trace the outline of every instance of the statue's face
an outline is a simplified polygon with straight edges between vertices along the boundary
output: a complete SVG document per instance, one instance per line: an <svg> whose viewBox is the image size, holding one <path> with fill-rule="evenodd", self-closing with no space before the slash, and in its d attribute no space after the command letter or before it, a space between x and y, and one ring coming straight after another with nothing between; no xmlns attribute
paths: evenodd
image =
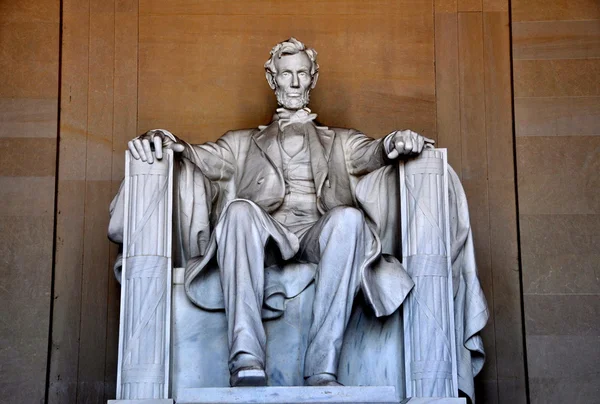
<svg viewBox="0 0 600 404"><path fill-rule="evenodd" d="M277 72L274 78L276 86L275 93L279 104L285 108L290 109L300 109L308 105L309 99L309 93L311 88L312 78L310 73L312 64L310 59L305 52L301 52L291 55L285 55L279 58L274 61Z"/></svg>

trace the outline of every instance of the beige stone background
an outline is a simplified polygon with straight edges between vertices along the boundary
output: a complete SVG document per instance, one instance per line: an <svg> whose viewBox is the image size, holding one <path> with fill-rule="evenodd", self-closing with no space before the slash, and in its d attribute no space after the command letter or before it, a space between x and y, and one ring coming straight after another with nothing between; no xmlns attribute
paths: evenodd
<svg viewBox="0 0 600 404"><path fill-rule="evenodd" d="M125 0L0 0L0 242L0 403L101 403L115 395L119 287L113 277L111 265L116 251L106 238L108 205L123 175L123 153L128 139L150 128L163 127L194 143L215 139L226 130L267 123L275 105L261 68L273 44L292 35L317 48L322 72L311 106L326 125L353 127L379 138L394 129L410 128L437 140L439 146L449 148L450 162L460 175L469 198L480 275L492 316L484 334L488 362L476 382L479 403L592 403L600 397L597 365L600 361L600 191L600 3L596 0L351 0L311 1Z"/></svg>

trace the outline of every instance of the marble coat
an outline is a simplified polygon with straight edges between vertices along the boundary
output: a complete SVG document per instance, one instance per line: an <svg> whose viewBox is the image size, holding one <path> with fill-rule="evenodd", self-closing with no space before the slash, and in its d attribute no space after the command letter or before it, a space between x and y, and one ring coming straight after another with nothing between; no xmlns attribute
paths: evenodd
<svg viewBox="0 0 600 404"><path fill-rule="evenodd" d="M185 289L190 299L200 307L211 310L224 308L223 300L219 274L211 264L217 246L211 231L223 210L233 199L249 199L268 213L272 213L282 204L285 194L281 154L277 139L279 128L276 121L264 129L242 130L228 132L216 142L186 147L180 173L179 211L181 227L186 233L182 238L185 257L189 257L185 274ZM323 213L337 206L361 207L356 197L356 187L361 177L391 162L385 156L382 139L372 139L355 130L319 127L310 122L302 125L308 137L318 210ZM390 254L382 258L381 243L375 224L366 216L375 241L361 268L361 289L377 316L389 315L398 308L414 284L400 262ZM283 310L284 300L300 293L314 279L315 265L286 265L281 268L267 268L264 318L274 317ZM289 234L276 234L273 238L285 259L293 256L298 248L297 243L289 243ZM198 210L198 201L209 198L213 203L203 205ZM199 181L199 174L203 175L208 181ZM193 188L198 195L192 195L187 191Z"/></svg>

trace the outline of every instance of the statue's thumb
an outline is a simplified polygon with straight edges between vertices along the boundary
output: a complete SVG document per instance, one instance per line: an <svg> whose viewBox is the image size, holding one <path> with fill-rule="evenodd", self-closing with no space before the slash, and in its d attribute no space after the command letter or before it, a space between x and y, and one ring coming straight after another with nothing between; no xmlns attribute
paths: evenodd
<svg viewBox="0 0 600 404"><path fill-rule="evenodd" d="M389 159L397 159L395 158L399 157L399 152L395 149L394 149L387 155Z"/></svg>
<svg viewBox="0 0 600 404"><path fill-rule="evenodd" d="M174 143L169 147L175 152L179 152L177 153L183 152L185 148L183 144L179 143Z"/></svg>

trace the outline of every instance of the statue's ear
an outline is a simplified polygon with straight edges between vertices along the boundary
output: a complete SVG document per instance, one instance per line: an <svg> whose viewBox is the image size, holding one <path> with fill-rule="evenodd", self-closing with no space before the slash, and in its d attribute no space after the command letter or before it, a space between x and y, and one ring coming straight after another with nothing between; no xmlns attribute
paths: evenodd
<svg viewBox="0 0 600 404"><path fill-rule="evenodd" d="M271 72L270 71L266 71L266 79L269 85L272 90L275 90L276 86L276 84L273 76Z"/></svg>
<svg viewBox="0 0 600 404"><path fill-rule="evenodd" d="M317 70L312 77L311 89L314 89L316 86L317 81L319 76L319 72Z"/></svg>

